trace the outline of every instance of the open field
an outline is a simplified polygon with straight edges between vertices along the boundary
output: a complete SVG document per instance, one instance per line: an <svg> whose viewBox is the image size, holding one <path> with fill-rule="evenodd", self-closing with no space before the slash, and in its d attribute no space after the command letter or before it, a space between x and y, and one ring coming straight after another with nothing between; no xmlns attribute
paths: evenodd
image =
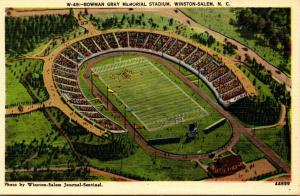
<svg viewBox="0 0 300 196"><path fill-rule="evenodd" d="M5 125L6 131L6 145L10 145L16 143L22 143L24 139L25 144L30 144L34 140L40 141L43 140L47 141L49 137L49 140L53 146L63 147L66 143L65 139L59 135L55 141L54 139L58 133L52 128L50 123L41 111L31 113L13 117L6 117L6 121Z"/></svg>
<svg viewBox="0 0 300 196"><path fill-rule="evenodd" d="M134 154L126 158L120 160L106 161L100 161L96 159L87 158L90 164L95 167L102 168L110 168L123 173L129 174L145 178L151 180L200 180L207 177L206 172L200 167L195 167L195 165L189 161L184 161L170 160L158 157L152 156L145 152L140 148L134 153Z"/></svg>
<svg viewBox="0 0 300 196"><path fill-rule="evenodd" d="M6 105L16 104L26 102L31 102L32 100L31 96L28 93L26 89L12 73L6 68L6 94L5 92L6 98Z"/></svg>
<svg viewBox="0 0 300 196"><path fill-rule="evenodd" d="M6 168L26 168L35 167L37 168L50 166L74 164L76 165L77 161L71 150L69 145L64 137L56 130L52 127L50 121L45 116L42 111L38 111L14 117L6 117L5 121L6 143L6 154L5 158L6 162Z"/></svg>
<svg viewBox="0 0 300 196"><path fill-rule="evenodd" d="M101 114L112 120L118 124L121 125L119 118L115 117L113 114L108 111L107 110L104 105L97 100L95 100L95 98L92 94L91 90L88 86L86 82L84 80L83 72L82 70L86 69L85 68L89 63L89 61L87 61L80 67L79 76L79 84L82 91L85 96L93 105L97 110L101 112Z"/></svg>
<svg viewBox="0 0 300 196"><path fill-rule="evenodd" d="M239 143L234 147L233 151L238 154L241 155L243 161L247 163L252 161L257 160L264 157L264 154L255 146L242 134L241 133Z"/></svg>
<svg viewBox="0 0 300 196"><path fill-rule="evenodd" d="M22 79L23 75L28 69L31 66L36 63L38 62L34 60L18 60L20 61L6 62L6 72L5 70L6 76L6 94L5 92L6 98L6 105L16 104L20 103L29 102L33 101L31 97L24 86L20 81Z"/></svg>
<svg viewBox="0 0 300 196"><path fill-rule="evenodd" d="M6 67L6 105L18 104L21 103L32 102L33 100L37 100L41 102L47 100L49 97L47 92L43 84L43 74L42 76L43 68L43 61L39 60L26 59L22 59L17 61L7 62Z"/></svg>
<svg viewBox="0 0 300 196"><path fill-rule="evenodd" d="M203 82L200 78L198 81L198 77L195 74L178 64L174 63L170 61L168 62L173 65L175 67L184 75L196 85L198 86L201 91L205 92L205 94L209 96L211 100L212 100L217 103L217 100L214 94L204 81Z"/></svg>
<svg viewBox="0 0 300 196"><path fill-rule="evenodd" d="M288 150L289 148L286 143L287 139L285 135L284 130L282 127L278 126L273 128L260 129L256 130L255 133L257 137L271 148L275 153L281 157L281 159L288 163L290 163Z"/></svg>
<svg viewBox="0 0 300 196"><path fill-rule="evenodd" d="M266 84L261 81L250 71L248 67L240 65L240 70L253 82L255 79L255 88L257 93L258 91L258 96L259 96L261 100L263 100L267 97L272 98L270 99L275 100L274 95L273 95L269 85Z"/></svg>

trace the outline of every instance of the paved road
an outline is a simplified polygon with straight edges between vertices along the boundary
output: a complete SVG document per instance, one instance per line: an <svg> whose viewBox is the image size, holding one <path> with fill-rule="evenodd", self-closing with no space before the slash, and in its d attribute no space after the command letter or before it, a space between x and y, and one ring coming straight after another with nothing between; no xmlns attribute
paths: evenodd
<svg viewBox="0 0 300 196"><path fill-rule="evenodd" d="M18 106L10 107L11 108L6 108L6 112L5 115L19 114L23 114L31 112L42 108L49 107L51 106L51 100L48 100L48 101L41 103L32 104L28 105L22 105L23 109L24 110L20 111Z"/></svg>

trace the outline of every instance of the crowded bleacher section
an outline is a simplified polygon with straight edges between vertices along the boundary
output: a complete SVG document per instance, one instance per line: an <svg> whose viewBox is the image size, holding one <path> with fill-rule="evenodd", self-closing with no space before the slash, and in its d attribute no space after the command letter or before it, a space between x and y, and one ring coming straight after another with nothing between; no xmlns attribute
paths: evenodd
<svg viewBox="0 0 300 196"><path fill-rule="evenodd" d="M190 43L172 37L151 32L141 32L131 31L133 32L123 31L125 32L105 33L76 42L64 49L56 59L53 68L53 77L57 87L60 91L74 107L91 120L109 129L117 130L121 128L102 115L83 95L78 84L77 79L78 69L84 61L92 56L96 56L109 51L134 50L138 50L144 52L148 52L166 57L170 60L175 60L193 72L204 80L213 91L218 99L224 106L228 106L238 100L246 96L246 92L242 84L227 66L218 59L216 59L206 52Z"/></svg>

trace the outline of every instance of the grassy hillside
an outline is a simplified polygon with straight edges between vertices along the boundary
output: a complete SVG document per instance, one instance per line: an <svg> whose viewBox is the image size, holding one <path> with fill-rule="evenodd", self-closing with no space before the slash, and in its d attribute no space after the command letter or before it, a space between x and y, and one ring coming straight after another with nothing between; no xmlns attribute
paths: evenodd
<svg viewBox="0 0 300 196"><path fill-rule="evenodd" d="M200 9L194 8L182 8L181 11L194 20L198 23L213 30L222 34L226 36L234 39L240 42L253 50L262 57L275 66L279 68L286 73L290 74L291 64L290 60L286 61L282 54L278 51L274 51L271 47L261 43L260 39L256 37L250 37L247 35L241 34L236 26L232 25L231 21L236 19L235 12L234 14L234 9L228 8L198 8Z"/></svg>

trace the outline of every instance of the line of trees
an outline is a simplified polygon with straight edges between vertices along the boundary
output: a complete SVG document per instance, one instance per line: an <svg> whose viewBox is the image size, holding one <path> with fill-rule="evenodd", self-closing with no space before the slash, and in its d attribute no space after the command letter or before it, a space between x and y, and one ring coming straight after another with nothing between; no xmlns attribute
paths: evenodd
<svg viewBox="0 0 300 196"><path fill-rule="evenodd" d="M228 110L236 116L242 121L248 124L255 125L268 125L276 123L279 118L280 114L280 106L278 102L273 99L269 98L271 97L266 97L266 99L262 101L256 96L252 96L254 97L247 97L231 105L228 109Z"/></svg>
<svg viewBox="0 0 300 196"><path fill-rule="evenodd" d="M75 150L82 155L92 158L96 158L99 160L105 160L103 161L112 160L116 160L124 158L134 154L137 149L137 145L131 140L133 140L128 134L124 134L116 135L118 134L113 134L107 139L109 139L108 143L99 145L80 143L74 142L73 147L74 145Z"/></svg>
<svg viewBox="0 0 300 196"><path fill-rule="evenodd" d="M290 107L291 102L291 98L290 93L286 88L285 84L278 83L277 81L273 79L270 71L266 71L264 67L261 64L257 63L255 59L250 59L248 56L245 61L248 64L251 71L258 79L264 83L269 86L270 89L276 100L284 104L288 107ZM255 86L256 81L254 80L253 82Z"/></svg>
<svg viewBox="0 0 300 196"><path fill-rule="evenodd" d="M38 43L51 36L59 36L63 35L72 31L79 26L76 19L70 10L70 14L60 15L47 15L24 17L5 17L5 45L6 53L11 54L9 55L17 56L33 50Z"/></svg>
<svg viewBox="0 0 300 196"><path fill-rule="evenodd" d="M291 96L285 85L280 83L273 79L270 71L266 71L264 67L261 64L257 63L255 59L250 59L248 56L245 61L248 65L249 69L257 79L261 81L265 84L270 88L274 98L267 96L263 96L263 99L258 97L259 96L248 97L230 106L229 110L241 120L247 124L260 125L268 125L276 123L279 118L280 114L280 103L285 104L288 111L290 109L291 101ZM253 80L253 85L256 85L256 79ZM262 87L258 86L258 90Z"/></svg>
<svg viewBox="0 0 300 196"><path fill-rule="evenodd" d="M23 172L19 172L15 171L11 172L7 172L5 173L5 177L6 181L66 181L81 180L79 181L86 180L97 180L98 177L90 175L89 173L89 169L86 167L82 168L71 168L67 170L63 171L41 171Z"/></svg>
<svg viewBox="0 0 300 196"><path fill-rule="evenodd" d="M210 35L206 30L204 33L196 33L191 36L191 38L202 44L206 46L211 47L215 42L216 41L214 37Z"/></svg>
<svg viewBox="0 0 300 196"><path fill-rule="evenodd" d="M147 25L154 29L160 27L159 23L158 23L152 19L154 18L151 17L147 19L144 14L138 14L140 15L134 14L129 15L127 14L123 14L121 18L119 18L116 16L109 17L105 19L103 19L95 17L91 14L89 16L89 20L99 29L104 29L102 30L113 28L122 28L126 23L129 27L136 26L146 27ZM174 19L170 18L172 19L168 19L169 25L169 26L173 26L174 22ZM168 29L168 26L163 26L163 29L166 30Z"/></svg>

